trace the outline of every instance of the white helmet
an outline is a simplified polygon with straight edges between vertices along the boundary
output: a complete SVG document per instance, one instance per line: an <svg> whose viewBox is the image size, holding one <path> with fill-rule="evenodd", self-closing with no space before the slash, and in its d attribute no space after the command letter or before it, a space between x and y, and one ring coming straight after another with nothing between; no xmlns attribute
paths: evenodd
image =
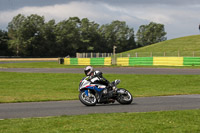
<svg viewBox="0 0 200 133"><path fill-rule="evenodd" d="M88 66L85 68L84 67L84 71L86 76L90 76L93 71L94 71L93 68L94 67Z"/></svg>

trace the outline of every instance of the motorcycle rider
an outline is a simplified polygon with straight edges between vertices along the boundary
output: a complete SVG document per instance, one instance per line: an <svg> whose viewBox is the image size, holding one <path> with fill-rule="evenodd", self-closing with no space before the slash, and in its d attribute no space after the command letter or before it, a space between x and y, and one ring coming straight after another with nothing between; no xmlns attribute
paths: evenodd
<svg viewBox="0 0 200 133"><path fill-rule="evenodd" d="M86 76L89 76L89 79L88 79L92 84L96 84L105 85L106 87L104 89L103 93L105 94L109 94L109 97L112 97L112 93L108 93L111 92L111 85L109 81L103 77L102 72L97 70L95 72L92 66L88 66L84 68L84 72ZM110 102L114 103L115 101L115 100L110 98L109 101Z"/></svg>
<svg viewBox="0 0 200 133"><path fill-rule="evenodd" d="M89 81L90 79L91 83L97 84L101 84L107 86L109 86L109 81L108 80L104 78L102 74L104 74L102 72L97 70L95 72L92 66L88 66L84 68L84 72L86 76L89 76Z"/></svg>

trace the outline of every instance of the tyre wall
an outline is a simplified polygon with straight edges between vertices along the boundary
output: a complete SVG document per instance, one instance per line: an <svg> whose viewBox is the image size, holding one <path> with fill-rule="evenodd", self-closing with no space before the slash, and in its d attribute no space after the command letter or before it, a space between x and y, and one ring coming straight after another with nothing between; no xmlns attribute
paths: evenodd
<svg viewBox="0 0 200 133"><path fill-rule="evenodd" d="M64 64L67 65L111 65L111 57L106 57L104 58L65 58L64 60Z"/></svg>
<svg viewBox="0 0 200 133"><path fill-rule="evenodd" d="M200 57L124 57L120 58L117 58L117 65L120 66L200 66Z"/></svg>
<svg viewBox="0 0 200 133"><path fill-rule="evenodd" d="M116 64L119 66L200 66L200 57L121 57L116 59ZM64 64L67 65L108 65L112 65L112 61L111 57L108 57L104 58L64 58Z"/></svg>

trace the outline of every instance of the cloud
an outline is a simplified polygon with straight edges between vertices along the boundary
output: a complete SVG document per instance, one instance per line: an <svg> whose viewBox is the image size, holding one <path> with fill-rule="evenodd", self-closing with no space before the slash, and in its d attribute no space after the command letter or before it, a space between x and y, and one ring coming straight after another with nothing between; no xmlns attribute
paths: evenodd
<svg viewBox="0 0 200 133"><path fill-rule="evenodd" d="M191 5L195 5L200 4L200 1L198 0L101 0L101 2L105 2L110 4L113 5L123 6L124 5L165 5L176 6ZM93 0L89 0L91 1Z"/></svg>
<svg viewBox="0 0 200 133"><path fill-rule="evenodd" d="M11 21L13 17L20 13L21 14L23 14L27 16L31 14L37 14L43 16L45 16L46 20L54 19L58 21L65 20L63 19L67 19L70 17L77 16L81 18L85 18L86 17L95 22L103 24L112 22L114 20L118 20L131 22L135 22L137 23L143 21L142 19L136 17L129 14L125 9L121 8L121 9L113 7L105 3L96 3L78 2L71 2L67 4L58 4L50 6L36 7L29 7L29 6L18 9L17 10L0 12L0 18L1 22L0 23L7 23Z"/></svg>
<svg viewBox="0 0 200 133"><path fill-rule="evenodd" d="M0 29L5 29L6 25L11 21L13 17L19 14L23 14L27 16L33 14L37 14L45 17L46 21L51 19L55 19L57 23L58 22L69 18L70 17L78 16L80 18L87 18L91 21L95 21L97 23L102 24L106 24L110 23L114 20L126 21L131 28L135 28L135 33L140 25L147 24L151 21L164 24L166 28L168 34L168 38L180 37L185 35L198 34L198 30L196 28L199 23L200 23L200 19L198 18L200 10L200 0L170 0L166 1L160 0L123 0L125 1L117 0L100 0L102 1L92 0L59 0L59 4L55 4L55 1L51 0L51 4L45 5L44 0L35 0L38 1L42 1L42 6L37 6L40 4L32 4L34 5L24 4L27 6L22 6L22 4L17 8L6 10L0 10ZM25 1L31 1L27 0Z"/></svg>

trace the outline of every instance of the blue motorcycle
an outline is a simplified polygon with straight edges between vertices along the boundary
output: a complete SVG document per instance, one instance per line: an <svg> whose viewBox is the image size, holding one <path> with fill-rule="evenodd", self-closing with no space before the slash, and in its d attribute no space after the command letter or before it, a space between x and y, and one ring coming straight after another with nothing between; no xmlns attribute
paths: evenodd
<svg viewBox="0 0 200 133"><path fill-rule="evenodd" d="M89 106L95 106L97 103L102 104L114 103L116 101L120 103L121 104L131 104L133 99L132 95L131 94L128 90L121 88L117 88L117 86L120 82L120 80L116 80L110 83L109 86L107 86L99 84L92 84L90 80L89 81L89 76L88 76L84 78L80 81L79 88L80 95L79 93L79 99L84 105Z"/></svg>

